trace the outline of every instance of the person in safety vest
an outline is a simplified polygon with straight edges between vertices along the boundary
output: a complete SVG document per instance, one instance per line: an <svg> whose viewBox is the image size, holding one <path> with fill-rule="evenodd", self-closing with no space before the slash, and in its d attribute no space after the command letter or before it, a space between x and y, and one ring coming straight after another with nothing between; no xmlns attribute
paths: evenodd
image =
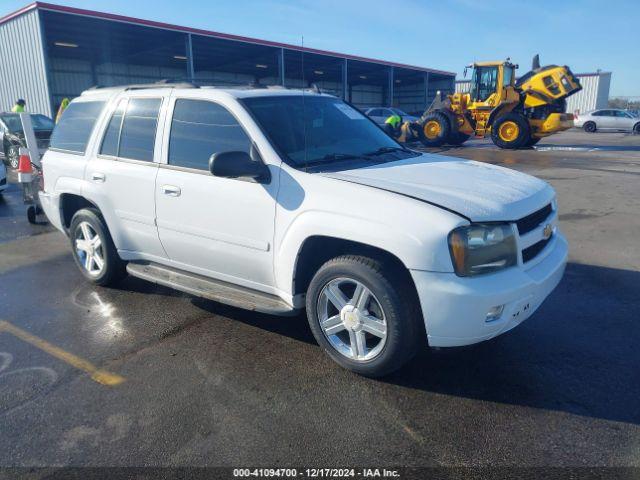
<svg viewBox="0 0 640 480"><path fill-rule="evenodd" d="M55 122L58 123L62 114L66 109L71 101L67 98L64 98L61 103L56 115Z"/></svg>
<svg viewBox="0 0 640 480"><path fill-rule="evenodd" d="M20 113L25 112L26 101L23 99L18 99L15 104L12 108L12 112L16 113Z"/></svg>
<svg viewBox="0 0 640 480"><path fill-rule="evenodd" d="M388 135L392 137L397 137L400 132L400 128L402 124L402 119L398 114L394 114L390 116L385 120L385 128L384 128Z"/></svg>
<svg viewBox="0 0 640 480"><path fill-rule="evenodd" d="M416 140L420 137L418 131L420 127L417 123L407 121L403 122L401 116L395 114L386 119L384 129L386 133L397 141L401 143L411 142Z"/></svg>

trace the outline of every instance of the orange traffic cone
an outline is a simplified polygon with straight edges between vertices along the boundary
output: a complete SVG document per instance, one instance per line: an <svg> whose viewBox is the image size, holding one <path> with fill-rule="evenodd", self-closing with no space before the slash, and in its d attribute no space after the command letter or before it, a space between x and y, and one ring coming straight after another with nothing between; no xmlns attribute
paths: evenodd
<svg viewBox="0 0 640 480"><path fill-rule="evenodd" d="M32 179L32 175L33 171L30 158L28 152L24 149L20 148L20 154L18 168L18 179L20 183L29 183Z"/></svg>

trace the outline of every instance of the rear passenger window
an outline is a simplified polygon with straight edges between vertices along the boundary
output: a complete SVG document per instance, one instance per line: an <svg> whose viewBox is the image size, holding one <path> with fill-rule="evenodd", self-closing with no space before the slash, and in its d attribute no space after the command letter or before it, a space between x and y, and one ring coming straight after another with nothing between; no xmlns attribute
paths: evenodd
<svg viewBox="0 0 640 480"><path fill-rule="evenodd" d="M103 139L101 148L99 153L101 154L113 156L118 156L118 151L120 140L120 133L125 110L127 103L127 99L122 99L119 103L107 127L105 135Z"/></svg>
<svg viewBox="0 0 640 480"><path fill-rule="evenodd" d="M175 105L172 122L170 136L168 164L172 165L195 169L208 170L209 158L215 153L234 151L241 151L250 152L251 140L234 117L223 106L207 101L184 99L178 99Z"/></svg>
<svg viewBox="0 0 640 480"><path fill-rule="evenodd" d="M72 102L64 112L60 120L54 129L50 141L50 148L84 154L93 128L105 104L103 101L93 101L91 102Z"/></svg>
<svg viewBox="0 0 640 480"><path fill-rule="evenodd" d="M161 103L161 99L141 98L131 98L128 103L122 124L119 142L118 157L129 159L145 161L153 161L153 157L155 141L155 137L159 111Z"/></svg>

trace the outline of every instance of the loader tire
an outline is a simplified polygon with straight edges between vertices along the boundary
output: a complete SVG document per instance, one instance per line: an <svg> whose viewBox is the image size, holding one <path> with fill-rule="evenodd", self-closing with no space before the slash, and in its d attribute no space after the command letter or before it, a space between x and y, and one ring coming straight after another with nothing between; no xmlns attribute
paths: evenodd
<svg viewBox="0 0 640 480"><path fill-rule="evenodd" d="M470 135L463 133L460 132L450 133L450 137L447 142L450 145L458 146L463 144L464 142L470 138Z"/></svg>
<svg viewBox="0 0 640 480"><path fill-rule="evenodd" d="M538 143L541 139L541 137L533 137L533 136L527 141L526 146L528 147L532 147Z"/></svg>
<svg viewBox="0 0 640 480"><path fill-rule="evenodd" d="M424 146L429 147L438 147L446 143L450 135L451 129L451 125L447 116L442 112L437 111L427 114L419 130L419 139Z"/></svg>
<svg viewBox="0 0 640 480"><path fill-rule="evenodd" d="M491 136L495 145L504 149L519 149L525 147L531 136L531 130L527 120L524 116L512 112L498 118L492 125Z"/></svg>

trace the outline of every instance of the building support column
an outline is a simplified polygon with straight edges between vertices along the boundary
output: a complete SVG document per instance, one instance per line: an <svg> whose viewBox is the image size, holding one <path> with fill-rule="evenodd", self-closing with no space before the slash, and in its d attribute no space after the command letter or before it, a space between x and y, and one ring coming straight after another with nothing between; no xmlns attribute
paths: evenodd
<svg viewBox="0 0 640 480"><path fill-rule="evenodd" d="M430 80L428 71L427 73L426 71L424 74L424 87L425 107L425 111L429 104L429 80Z"/></svg>
<svg viewBox="0 0 640 480"><path fill-rule="evenodd" d="M187 72L188 80L195 83L195 74L193 54L192 35L188 32L186 38L186 42Z"/></svg>
<svg viewBox="0 0 640 480"><path fill-rule="evenodd" d="M388 107L393 107L394 93L394 66L390 66L388 72Z"/></svg>
<svg viewBox="0 0 640 480"><path fill-rule="evenodd" d="M341 69L342 77L342 100L349 102L348 87L348 60L345 58L342 63Z"/></svg>
<svg viewBox="0 0 640 480"><path fill-rule="evenodd" d="M278 65L279 79L279 83L282 87L286 87L285 80L285 67L284 48L280 48L278 54Z"/></svg>

